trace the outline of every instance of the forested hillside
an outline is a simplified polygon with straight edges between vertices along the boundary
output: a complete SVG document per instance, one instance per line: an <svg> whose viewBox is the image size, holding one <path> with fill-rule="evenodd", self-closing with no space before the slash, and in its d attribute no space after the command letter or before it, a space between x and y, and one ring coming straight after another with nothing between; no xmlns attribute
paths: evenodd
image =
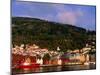
<svg viewBox="0 0 100 75"><path fill-rule="evenodd" d="M87 33L86 29L79 27L77 27L73 25L64 24L52 22L47 21L34 18L17 17L16 17L13 17L12 20L12 43L15 44L19 45L24 43L25 44L32 44L34 43L38 45L42 48L48 48L50 50L57 50L55 49L59 46L63 52L64 51L65 51L69 49L73 50L74 49L80 49L84 47L86 43L87 39L91 39L90 35L95 35L95 31L88 31Z"/></svg>

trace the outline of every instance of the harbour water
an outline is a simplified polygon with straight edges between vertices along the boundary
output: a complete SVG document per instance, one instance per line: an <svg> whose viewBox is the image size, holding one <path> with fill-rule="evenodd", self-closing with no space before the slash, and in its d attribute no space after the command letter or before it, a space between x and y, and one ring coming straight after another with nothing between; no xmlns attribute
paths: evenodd
<svg viewBox="0 0 100 75"><path fill-rule="evenodd" d="M29 69L12 69L12 75L20 74L24 74L35 73L50 72L54 72L67 71L71 71L84 70L89 70L96 69L96 65L95 64L91 64L89 65L77 65L63 66L52 66L46 67L48 66L44 67L46 66L42 67L35 68Z"/></svg>

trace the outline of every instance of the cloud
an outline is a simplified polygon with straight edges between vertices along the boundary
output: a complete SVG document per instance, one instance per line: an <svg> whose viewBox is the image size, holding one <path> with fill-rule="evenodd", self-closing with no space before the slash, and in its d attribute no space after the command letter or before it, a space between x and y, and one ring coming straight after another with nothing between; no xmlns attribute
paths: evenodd
<svg viewBox="0 0 100 75"><path fill-rule="evenodd" d="M52 5L55 9L57 12L56 18L57 18L59 22L67 24L76 25L78 21L79 18L84 16L84 14L81 8L78 8L74 10L74 8L69 7L71 6L65 5L67 6L63 5L59 5L59 7L57 4L53 4L55 5Z"/></svg>
<svg viewBox="0 0 100 75"><path fill-rule="evenodd" d="M71 12L61 12L57 14L58 19L60 22L70 24L75 25L77 21L77 15L75 13Z"/></svg>
<svg viewBox="0 0 100 75"><path fill-rule="evenodd" d="M57 17L59 21L60 22L69 24L76 25L80 18L84 17L84 15L83 11L82 11L78 9L79 10L73 11L72 10L68 11L64 10L60 12L58 12Z"/></svg>

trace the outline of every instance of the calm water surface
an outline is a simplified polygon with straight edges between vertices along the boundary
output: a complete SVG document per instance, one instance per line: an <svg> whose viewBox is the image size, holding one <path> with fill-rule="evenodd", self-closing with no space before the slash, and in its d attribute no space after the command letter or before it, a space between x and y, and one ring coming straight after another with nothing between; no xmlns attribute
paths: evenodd
<svg viewBox="0 0 100 75"><path fill-rule="evenodd" d="M23 69L25 70L19 69L13 69L12 72L14 75L20 73L35 73L48 72L53 72L66 71L71 71L80 70L84 70L95 69L96 67L96 65L92 64L88 65L79 65L65 66L58 66L46 67L42 67L36 68L29 70L31 69Z"/></svg>

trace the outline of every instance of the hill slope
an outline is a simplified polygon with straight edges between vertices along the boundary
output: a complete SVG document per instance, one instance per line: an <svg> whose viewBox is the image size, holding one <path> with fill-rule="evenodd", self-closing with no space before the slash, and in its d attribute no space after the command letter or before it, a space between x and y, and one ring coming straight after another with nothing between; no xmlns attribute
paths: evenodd
<svg viewBox="0 0 100 75"><path fill-rule="evenodd" d="M34 18L30 18L18 17L13 17L12 20L12 40L13 44L21 44L23 43L28 44L26 43L30 44L34 43L38 45L42 48L48 48L50 50L56 50L57 46L59 46L60 47L62 51L66 51L68 49L72 49L81 48L85 46L85 43L88 37L86 30L82 28L73 26L72 25L64 24L63 24L52 22L47 21Z"/></svg>

